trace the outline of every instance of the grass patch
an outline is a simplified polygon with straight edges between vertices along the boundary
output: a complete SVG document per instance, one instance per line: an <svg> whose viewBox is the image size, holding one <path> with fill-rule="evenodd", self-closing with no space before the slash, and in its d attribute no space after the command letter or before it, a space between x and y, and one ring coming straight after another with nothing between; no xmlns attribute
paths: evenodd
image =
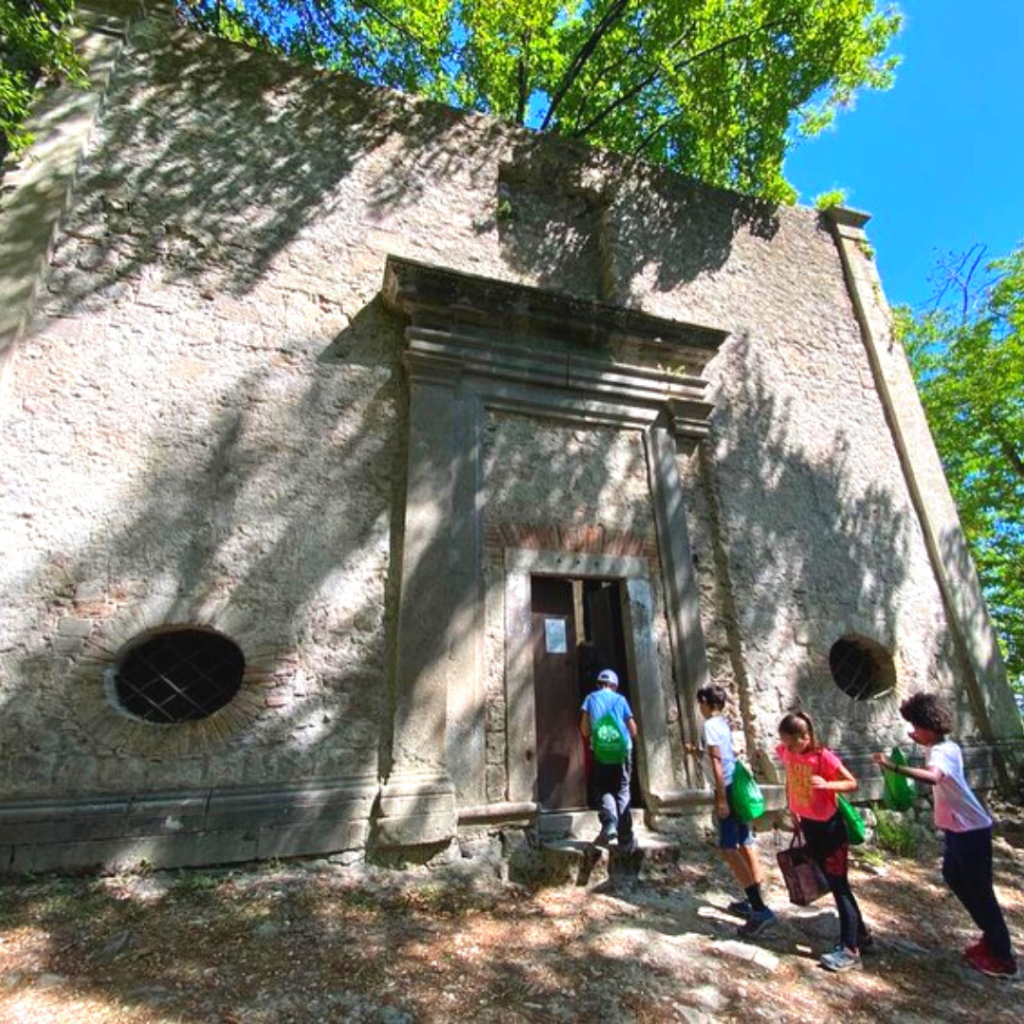
<svg viewBox="0 0 1024 1024"><path fill-rule="evenodd" d="M862 846L857 852L858 859L864 863L873 867L882 867L886 864L886 859L881 850L874 847L866 846Z"/></svg>
<svg viewBox="0 0 1024 1024"><path fill-rule="evenodd" d="M914 856L917 851L917 845L912 822L901 813L879 808L876 811L876 824L875 835L878 848L894 855L908 857Z"/></svg>
<svg viewBox="0 0 1024 1024"><path fill-rule="evenodd" d="M185 871L176 877L172 889L175 895L180 895L206 892L219 888L225 877L199 871Z"/></svg>

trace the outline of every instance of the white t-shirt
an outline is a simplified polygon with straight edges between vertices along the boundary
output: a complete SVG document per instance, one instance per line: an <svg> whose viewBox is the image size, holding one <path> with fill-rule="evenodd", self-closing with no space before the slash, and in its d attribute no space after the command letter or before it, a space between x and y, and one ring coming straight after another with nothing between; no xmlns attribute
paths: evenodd
<svg viewBox="0 0 1024 1024"><path fill-rule="evenodd" d="M958 744L950 740L945 740L930 747L927 756L927 766L941 772L941 779L934 787L934 818L936 826L955 832L965 832L991 827L992 819L970 789L964 777L962 753Z"/></svg>
<svg viewBox="0 0 1024 1024"><path fill-rule="evenodd" d="M704 721L702 734L710 781L714 781L714 769L707 751L710 746L717 746L721 758L723 781L726 786L731 783L735 769L736 759L733 748L731 727L726 719L720 715L714 715Z"/></svg>

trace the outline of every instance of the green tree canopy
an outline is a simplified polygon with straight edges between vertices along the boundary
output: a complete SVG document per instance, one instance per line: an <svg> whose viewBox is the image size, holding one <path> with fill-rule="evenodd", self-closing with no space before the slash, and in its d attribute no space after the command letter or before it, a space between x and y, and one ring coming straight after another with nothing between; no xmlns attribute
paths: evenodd
<svg viewBox="0 0 1024 1024"><path fill-rule="evenodd" d="M74 0L0 0L0 160L10 151L19 152L30 140L23 124L33 97L35 84L41 77L64 78L78 82L83 81L84 75L67 32Z"/></svg>
<svg viewBox="0 0 1024 1024"><path fill-rule="evenodd" d="M793 201L795 193L782 174L786 150L798 136L820 133L862 88L888 89L898 59L886 53L901 21L896 9L868 0L528 0L179 0L189 20L209 33L272 48L319 66L349 71L361 78L655 161L705 181L774 200Z"/></svg>
<svg viewBox="0 0 1024 1024"><path fill-rule="evenodd" d="M1024 693L1024 243L1008 257L987 263L988 280L979 287L973 281L983 268L981 251L972 251L947 264L942 291L934 308L917 314L905 306L896 310L896 327L906 349L987 598L1012 681L1019 693Z"/></svg>

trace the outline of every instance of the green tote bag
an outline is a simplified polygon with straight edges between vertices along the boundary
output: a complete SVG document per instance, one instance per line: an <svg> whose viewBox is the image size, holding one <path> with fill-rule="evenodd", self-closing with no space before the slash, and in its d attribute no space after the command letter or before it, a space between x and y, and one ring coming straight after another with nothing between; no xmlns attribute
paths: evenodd
<svg viewBox="0 0 1024 1024"><path fill-rule="evenodd" d="M909 810L913 805L916 793L913 781L905 776L897 774L889 770L883 770L883 777L884 786L883 795L883 803L887 809L901 812ZM896 766L904 766L908 765L908 760L899 747L895 745L889 758Z"/></svg>
<svg viewBox="0 0 1024 1024"><path fill-rule="evenodd" d="M765 803L763 794L758 784L742 761L737 760L731 784L731 808L735 816L741 821L745 823L751 822L763 814L765 809Z"/></svg>
<svg viewBox="0 0 1024 1024"><path fill-rule="evenodd" d="M866 825L858 810L841 794L837 794L837 801L838 809L845 823L848 838L851 845L860 845L864 843L866 838Z"/></svg>

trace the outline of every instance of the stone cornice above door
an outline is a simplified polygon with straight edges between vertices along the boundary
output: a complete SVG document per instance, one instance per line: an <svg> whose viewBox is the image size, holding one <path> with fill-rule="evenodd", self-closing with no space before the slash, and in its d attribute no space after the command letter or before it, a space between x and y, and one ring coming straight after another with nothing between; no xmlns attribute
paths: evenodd
<svg viewBox="0 0 1024 1024"><path fill-rule="evenodd" d="M574 423L644 429L667 410L672 432L685 448L706 437L712 405L705 400L708 383L701 374L728 334L724 331L672 321L629 309L504 281L494 280L391 256L387 260L382 296L387 307L407 319L405 363L413 380L458 380L471 386L488 408Z"/></svg>

